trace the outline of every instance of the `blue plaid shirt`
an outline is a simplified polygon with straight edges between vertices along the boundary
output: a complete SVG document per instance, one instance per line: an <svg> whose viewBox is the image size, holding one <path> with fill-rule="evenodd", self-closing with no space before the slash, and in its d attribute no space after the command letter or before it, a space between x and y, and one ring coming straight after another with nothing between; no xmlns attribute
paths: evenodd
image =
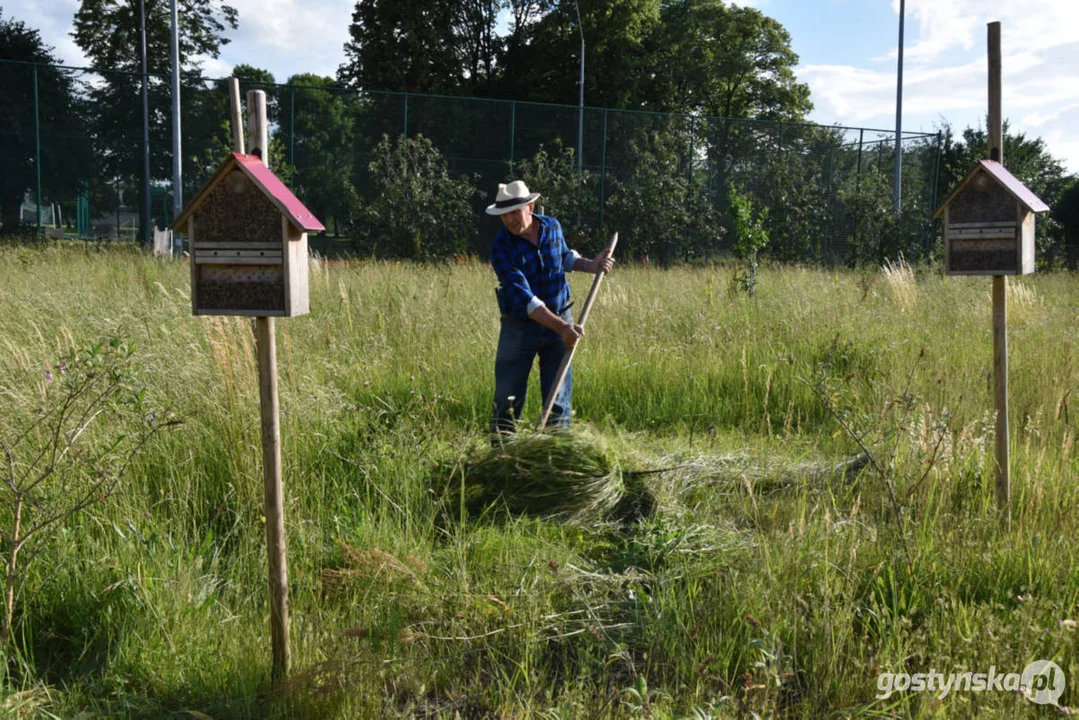
<svg viewBox="0 0 1079 720"><path fill-rule="evenodd" d="M572 270L574 262L581 256L567 247L560 224L556 219L535 213L532 220L539 223L538 247L503 227L496 236L491 247L491 263L501 284L497 292L501 313L514 318L528 319L530 310L534 310L541 302L557 315L569 305L570 289L564 273Z"/></svg>

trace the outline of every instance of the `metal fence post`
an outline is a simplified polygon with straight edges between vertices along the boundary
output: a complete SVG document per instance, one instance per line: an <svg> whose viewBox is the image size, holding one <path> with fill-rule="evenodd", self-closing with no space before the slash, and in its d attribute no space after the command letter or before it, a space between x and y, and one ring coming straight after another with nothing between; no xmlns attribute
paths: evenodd
<svg viewBox="0 0 1079 720"><path fill-rule="evenodd" d="M607 132L608 111L605 107L603 117L603 126L601 148L601 166L600 189L599 227L602 231L603 225L603 219L605 207L605 186L606 164Z"/></svg>
<svg viewBox="0 0 1079 720"><path fill-rule="evenodd" d="M691 116L689 153L688 168L688 180L691 187L693 183L693 171L695 128L695 117Z"/></svg>
<svg viewBox="0 0 1079 720"><path fill-rule="evenodd" d="M290 81L289 86L290 108L289 143L290 184L295 184L295 171L296 173L294 154L295 124L295 89Z"/></svg>
<svg viewBox="0 0 1079 720"><path fill-rule="evenodd" d="M408 94L404 92L403 99L403 134L406 139L408 136Z"/></svg>
<svg viewBox="0 0 1079 720"><path fill-rule="evenodd" d="M41 185L41 159L40 136L40 119L38 77L38 67L35 63L32 67L33 96L35 141L35 156L36 190L35 200L36 210L36 233L40 237L42 231L41 226L41 204L42 200Z"/></svg>
<svg viewBox="0 0 1079 720"><path fill-rule="evenodd" d="M509 162L511 175L513 172L513 167L515 159L515 125L516 105L516 101L511 101L511 111L510 134L510 158Z"/></svg>
<svg viewBox="0 0 1079 720"><path fill-rule="evenodd" d="M942 135L939 131L936 136L934 170L933 168L932 195L929 205L929 212L931 213L935 210L938 200L940 167L942 151ZM927 257L931 255L935 238L932 219L930 218L926 232L927 240L926 255Z"/></svg>
<svg viewBox="0 0 1079 720"><path fill-rule="evenodd" d="M934 167L934 175L932 189L933 194L930 206L930 211L935 210L937 204L939 189L939 183L940 167L942 152L942 134L938 131L936 139L936 151Z"/></svg>
<svg viewBox="0 0 1079 720"><path fill-rule="evenodd" d="M864 137L864 128L861 128L859 136L859 146L857 160L856 185L856 192L860 192L860 179L862 168L862 160Z"/></svg>
<svg viewBox="0 0 1079 720"><path fill-rule="evenodd" d="M834 166L835 162L834 153L835 149L834 146L829 148L826 164L827 169L826 178L826 197L831 203L832 196L833 184Z"/></svg>

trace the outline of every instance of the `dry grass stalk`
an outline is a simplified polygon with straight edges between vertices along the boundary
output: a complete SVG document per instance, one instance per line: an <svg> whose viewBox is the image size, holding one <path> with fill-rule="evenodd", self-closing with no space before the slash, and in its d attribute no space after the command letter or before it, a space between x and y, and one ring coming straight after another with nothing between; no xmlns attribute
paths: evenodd
<svg viewBox="0 0 1079 720"><path fill-rule="evenodd" d="M896 262L887 259L881 269L882 274L892 294L893 298L903 311L911 307L917 300L917 287L914 273L901 254Z"/></svg>

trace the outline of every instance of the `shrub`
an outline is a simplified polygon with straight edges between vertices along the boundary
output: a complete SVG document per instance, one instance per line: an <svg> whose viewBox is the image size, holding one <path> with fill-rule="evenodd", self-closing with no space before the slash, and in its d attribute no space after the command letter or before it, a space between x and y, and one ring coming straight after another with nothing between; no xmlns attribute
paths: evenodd
<svg viewBox="0 0 1079 720"><path fill-rule="evenodd" d="M104 504L117 488L135 456L159 430L179 422L167 411L153 410L146 404L146 391L138 387L131 369L132 347L115 338L82 351L44 372L42 387L21 392L7 387L6 421L0 428L0 535L4 558L4 609L0 642L9 642L18 597L27 577L26 567L34 557L37 541L61 522L89 508Z"/></svg>
<svg viewBox="0 0 1079 720"><path fill-rule="evenodd" d="M543 195L537 205L542 206L545 214L555 217L560 221L568 237L584 239L594 237L598 229L593 222L594 203L598 193L597 180L594 174L583 170L579 188L575 150L556 143L550 152L542 146L533 157L517 163L513 179L522 179L532 192L539 192Z"/></svg>
<svg viewBox="0 0 1079 720"><path fill-rule="evenodd" d="M360 222L357 241L364 254L419 260L446 258L466 251L477 230L472 201L479 193L467 178L450 178L445 160L430 140L422 136L411 138L401 136L392 142L386 135L375 149L375 159L369 165L373 187L373 198L361 204L357 214Z"/></svg>

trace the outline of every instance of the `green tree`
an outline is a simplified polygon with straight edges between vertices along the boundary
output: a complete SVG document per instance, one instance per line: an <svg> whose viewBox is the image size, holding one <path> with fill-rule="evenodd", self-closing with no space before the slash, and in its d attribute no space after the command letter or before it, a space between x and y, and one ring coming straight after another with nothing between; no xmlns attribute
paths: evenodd
<svg viewBox="0 0 1079 720"><path fill-rule="evenodd" d="M98 139L99 158L106 178L137 187L142 192L142 126L139 3L116 0L81 0L75 19L72 36L96 67L120 72L102 72L103 82L94 86L89 95L93 108L91 129ZM162 180L171 179L171 155L165 150L169 133L169 75L171 71L169 3L162 0L145 0L147 61L149 83L151 151L151 178ZM178 0L180 23L179 53L181 69L181 93L185 100L201 91L201 68L197 57L219 57L220 48L228 42L224 31L237 28L237 10L219 0ZM150 220L143 215L143 203L139 202L140 234ZM153 147L155 138L160 138L159 150Z"/></svg>
<svg viewBox="0 0 1079 720"><path fill-rule="evenodd" d="M767 249L769 256L779 261L816 263L828 261L830 248L824 244L836 234L835 211L835 154L842 141L842 132L834 129L811 126L786 126L782 146L767 144L768 136L778 128L765 126L765 133L746 123L731 123L729 147L744 149L716 158L714 145L709 147L710 184L720 187L719 182L732 182L752 193L758 205L769 209L766 225L770 239ZM728 197L716 197L716 202L725 212ZM737 158L752 157L754 162L734 163ZM745 148L760 148L761 152L750 153Z"/></svg>
<svg viewBox="0 0 1079 720"><path fill-rule="evenodd" d="M605 220L609 227L620 231L620 243L629 254L665 265L676 260L686 260L704 256L717 250L725 230L720 223L720 217L704 194L692 184L684 168L684 145L678 137L664 131L656 131L634 144L636 163L621 177L613 180L615 188L607 204Z"/></svg>
<svg viewBox="0 0 1079 720"><path fill-rule="evenodd" d="M184 198L190 198L215 173L225 157L234 150L232 130L230 126L229 78L214 81L208 88L202 84L183 92L182 116L185 138L183 147L185 168L184 183ZM267 116L271 129L277 129L270 137L270 166L279 177L288 178L290 171L287 161L287 141L281 135L289 131L281 116L281 105L288 102L287 92L283 86L276 85L274 76L267 70L244 64L234 66L230 78L239 78L241 86L241 102L246 113L246 90L263 90L266 94Z"/></svg>
<svg viewBox="0 0 1079 720"><path fill-rule="evenodd" d="M504 46L504 39L497 34L497 17L506 4L503 0L464 0L461 4L455 30L456 42L463 71L462 93L471 96L482 96L490 94L494 80L498 77L498 60Z"/></svg>
<svg viewBox="0 0 1079 720"><path fill-rule="evenodd" d="M844 261L851 267L864 264L880 266L887 261L895 261L902 257L913 262L931 260L933 235L931 215L932 211L916 193L906 197L899 212L895 211L892 191L894 178L890 171L883 171L879 168L869 168L854 183L849 179L839 191L840 204L838 209L839 223L846 231L846 244Z"/></svg>
<svg viewBox="0 0 1079 720"><path fill-rule="evenodd" d="M36 85L38 97L37 129L41 132L41 172L42 190L45 197L69 197L74 195L79 181L88 175L91 158L88 144L77 139L82 135L84 105L79 94L80 88L73 74L55 66L60 63L52 48L44 44L38 31L19 21L4 18L0 8L0 59L38 63ZM19 232L19 209L26 193L37 189L34 90L34 70L30 65L5 65L0 75L0 107L4 107L4 118L0 124L0 232L7 234Z"/></svg>
<svg viewBox="0 0 1079 720"><path fill-rule="evenodd" d="M333 79L310 74L299 74L291 77L282 91L290 93L287 103L295 103L286 132L290 133L295 159L290 181L293 191L302 197L306 205L325 223L333 217L335 235L343 225L350 224L350 215L356 205L357 195L351 177L351 165L343 155L354 145L354 128L352 120L358 112L358 101L354 93L342 90Z"/></svg>
<svg viewBox="0 0 1079 720"><path fill-rule="evenodd" d="M660 21L660 0L560 0L548 8L532 3L518 3L514 17L531 18L546 10L540 19L525 24L517 23L508 41L499 93L502 97L577 105L579 99L580 34L583 27L585 46L585 96L587 105L618 108L641 107L639 88L643 77L646 38ZM580 25L577 16L578 3L580 11Z"/></svg>
<svg viewBox="0 0 1079 720"><path fill-rule="evenodd" d="M471 203L479 194L466 178L450 178L444 158L430 141L422 136L392 140L385 136L375 149L375 159L370 163L369 170L373 187L373 198L361 203L358 212L357 241L362 252L381 257L393 257L422 260L450 257L467 251L476 233L476 216Z"/></svg>
<svg viewBox="0 0 1079 720"><path fill-rule="evenodd" d="M790 46L790 35L779 22L754 8L725 4L720 0L677 0L663 4L661 18L645 42L648 81L641 98L649 108L662 111L685 112L728 118L750 118L766 120L801 120L812 109L808 86L797 81L794 71L799 59Z"/></svg>
<svg viewBox="0 0 1079 720"><path fill-rule="evenodd" d="M350 39L344 46L346 61L338 70L338 81L354 89L400 91L420 93L454 93L458 89L461 73L455 41L454 24L460 13L460 4L454 0L357 0L349 30Z"/></svg>
<svg viewBox="0 0 1079 720"><path fill-rule="evenodd" d="M543 147L533 156L516 164L512 176L506 175L507 181L519 179L524 181L529 188L543 195L537 204L542 205L545 213L559 219L568 238L583 239L593 238L598 230L592 220L597 215L596 196L598 189L596 176L589 171L582 172L582 182L578 185L577 165L573 148L562 147L560 143L555 143L551 151Z"/></svg>
<svg viewBox="0 0 1079 720"><path fill-rule="evenodd" d="M658 110L690 113L707 116L698 129L715 188L728 188L733 165L739 158L772 152L775 128L753 127L733 119L799 121L812 109L807 85L797 82L793 69L799 60L791 48L789 34L779 22L752 8L725 4L719 0L681 0L664 4L662 22L647 43L649 63L645 76L651 79L644 92L648 107ZM725 210L726 196L719 195L720 210Z"/></svg>
<svg viewBox="0 0 1079 720"><path fill-rule="evenodd" d="M1073 271L1079 269L1079 180L1073 180L1060 194L1053 209L1053 218L1060 226L1063 238L1066 255L1065 260L1066 267Z"/></svg>
<svg viewBox="0 0 1079 720"><path fill-rule="evenodd" d="M7 386L3 405L5 422L0 428L0 540L4 557L4 608L0 624L0 644L11 642L18 598L30 575L28 568L40 549L40 541L74 516L104 503L115 491L136 457L157 432L182 422L170 410L151 406L132 366L133 348L124 341L113 339L80 352L46 371L44 387Z"/></svg>
<svg viewBox="0 0 1079 720"><path fill-rule="evenodd" d="M496 30L499 13L510 4L505 0L358 0L354 8L349 41L344 46L346 61L339 69L338 80L350 87L359 89L451 94L478 96L489 95L498 70L505 42Z"/></svg>
<svg viewBox="0 0 1079 720"><path fill-rule="evenodd" d="M751 298L755 296L756 272L758 265L758 255L769 243L769 234L765 227L768 214L768 207L757 209L751 196L732 184L729 193L729 204L736 236L733 245L734 252L748 267L748 272L737 276L736 281L747 291Z"/></svg>

